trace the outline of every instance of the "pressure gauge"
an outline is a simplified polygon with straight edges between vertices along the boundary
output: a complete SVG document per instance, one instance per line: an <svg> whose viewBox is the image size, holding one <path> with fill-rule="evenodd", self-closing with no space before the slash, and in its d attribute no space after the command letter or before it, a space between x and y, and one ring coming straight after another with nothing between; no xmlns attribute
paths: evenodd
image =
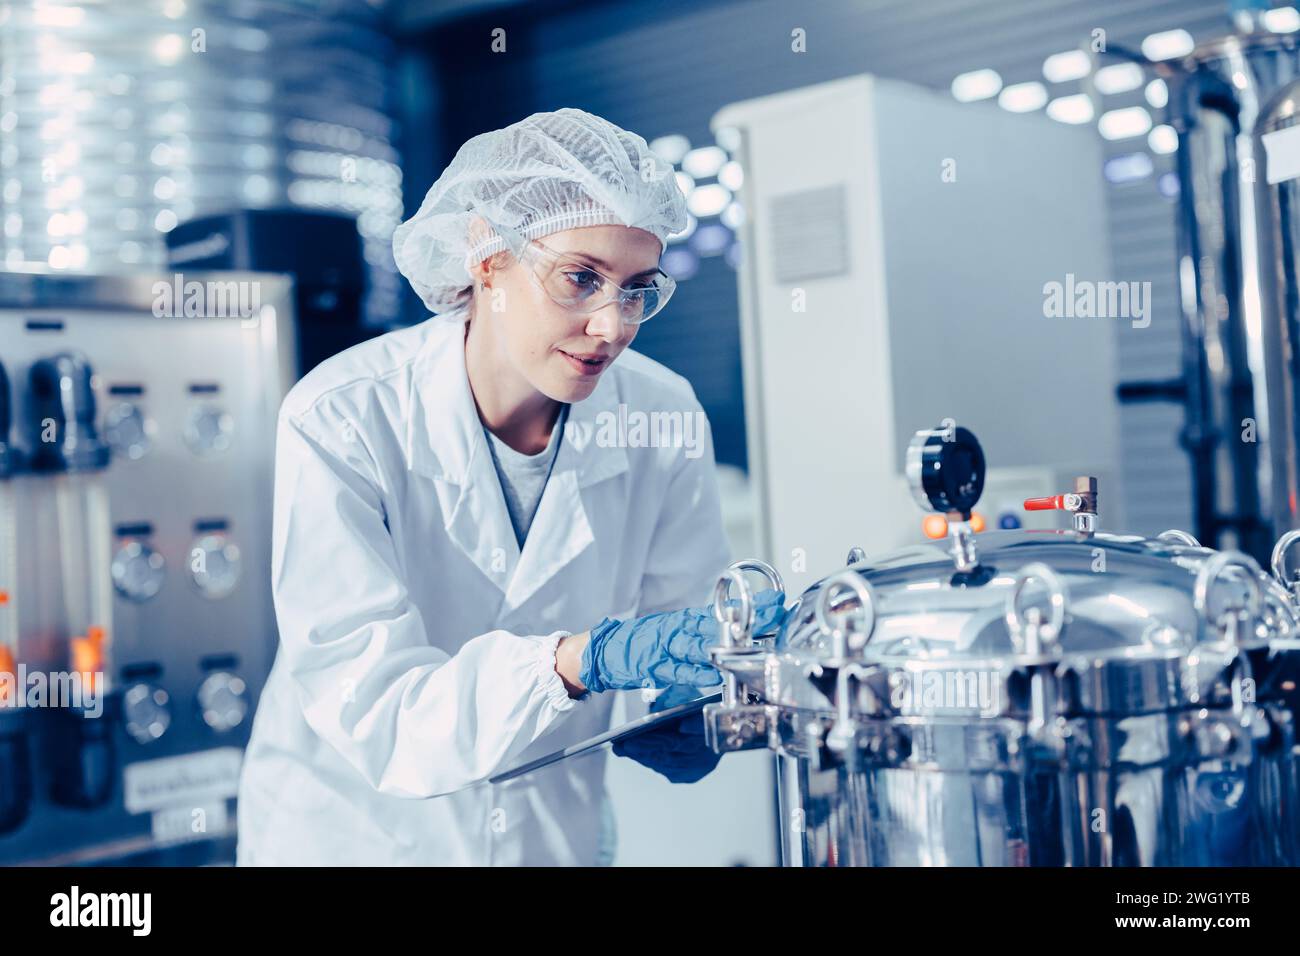
<svg viewBox="0 0 1300 956"><path fill-rule="evenodd" d="M131 402L120 402L109 409L105 417L103 435L116 454L131 460L139 460L151 449L155 425L153 421L146 418L141 408Z"/></svg>
<svg viewBox="0 0 1300 956"><path fill-rule="evenodd" d="M215 533L203 535L195 541L191 548L190 569L191 578L201 593L212 599L224 597L234 590L240 575L241 561L239 548L224 535Z"/></svg>
<svg viewBox="0 0 1300 956"><path fill-rule="evenodd" d="M917 431L907 450L905 472L915 500L924 510L950 514L957 513L970 520L971 511L982 494L985 476L985 459L979 442L970 431L945 420L937 429Z"/></svg>
<svg viewBox="0 0 1300 956"><path fill-rule="evenodd" d="M122 597L137 602L144 602L154 597L161 589L165 575L165 562L161 554L139 541L132 540L122 546L113 557L111 571L114 587Z"/></svg>
<svg viewBox="0 0 1300 956"><path fill-rule="evenodd" d="M165 734L170 725L171 720L169 695L161 688L143 682L132 685L125 690L122 700L122 712L125 728L128 734L139 743L148 744L157 740Z"/></svg>
<svg viewBox="0 0 1300 956"><path fill-rule="evenodd" d="M249 707L247 687L243 679L231 672L217 671L208 676L200 686L197 695L197 702L202 719L213 730L219 733L230 731L240 725L246 717Z"/></svg>
<svg viewBox="0 0 1300 956"><path fill-rule="evenodd" d="M209 457L224 452L230 447L234 424L233 416L220 407L209 405L203 405L192 410L184 430L184 436L187 446L199 457Z"/></svg>

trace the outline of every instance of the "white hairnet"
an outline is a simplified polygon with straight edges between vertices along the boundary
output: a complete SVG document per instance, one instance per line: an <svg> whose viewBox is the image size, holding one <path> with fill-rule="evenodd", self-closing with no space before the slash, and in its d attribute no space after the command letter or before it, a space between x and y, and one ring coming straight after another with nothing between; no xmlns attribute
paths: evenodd
<svg viewBox="0 0 1300 956"><path fill-rule="evenodd" d="M396 265L431 311L441 313L464 303L472 283L469 267L503 249L519 255L528 241L565 229L604 224L619 224L649 231L664 243L668 235L686 227L685 204L671 165L653 154L644 139L582 109L565 108L554 112L536 113L508 127L479 135L466 142L427 194L418 212L395 230L393 244ZM489 229L470 233L475 216L483 218Z"/></svg>

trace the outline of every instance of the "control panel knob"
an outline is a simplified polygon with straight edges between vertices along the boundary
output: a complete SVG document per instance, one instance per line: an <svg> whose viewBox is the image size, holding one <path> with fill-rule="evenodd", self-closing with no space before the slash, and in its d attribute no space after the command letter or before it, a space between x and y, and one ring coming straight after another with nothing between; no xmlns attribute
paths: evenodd
<svg viewBox="0 0 1300 956"><path fill-rule="evenodd" d="M195 541L191 549L190 575L192 580L203 595L213 599L224 597L233 591L239 579L241 566L240 550L225 534L205 534Z"/></svg>
<svg viewBox="0 0 1300 956"><path fill-rule="evenodd" d="M194 409L187 422L184 431L184 436L187 446L199 457L209 457L227 450L231 444L231 438L234 428L234 419L228 412L216 406L206 405Z"/></svg>
<svg viewBox="0 0 1300 956"><path fill-rule="evenodd" d="M154 597L161 589L165 575L165 562L161 554L142 542L132 540L122 546L114 556L111 565L111 574L115 589L124 598L137 602L144 602Z"/></svg>
<svg viewBox="0 0 1300 956"><path fill-rule="evenodd" d="M122 700L122 710L124 725L128 734L140 744L149 744L159 739L165 734L171 723L170 700L166 691L151 684L141 682L132 685L125 690Z"/></svg>
<svg viewBox="0 0 1300 956"><path fill-rule="evenodd" d="M147 419L139 406L129 402L120 402L109 409L106 415L103 433L105 439L118 455L130 460L138 460L148 453L152 446L153 422Z"/></svg>
<svg viewBox="0 0 1300 956"><path fill-rule="evenodd" d="M209 675L199 687L196 697L202 719L212 729L220 734L238 727L244 720L249 710L248 691L244 680L237 675L226 671L218 671Z"/></svg>

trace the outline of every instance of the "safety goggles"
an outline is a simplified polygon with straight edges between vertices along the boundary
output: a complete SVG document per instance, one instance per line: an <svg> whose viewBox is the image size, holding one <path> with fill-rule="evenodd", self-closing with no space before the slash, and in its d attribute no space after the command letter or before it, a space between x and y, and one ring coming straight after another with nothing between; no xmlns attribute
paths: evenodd
<svg viewBox="0 0 1300 956"><path fill-rule="evenodd" d="M636 279L634 285L623 287L607 276L578 260L573 253L555 252L534 239L524 249L519 260L529 266L534 282L558 305L579 314L593 313L616 301L623 323L634 325L643 323L663 309L675 290L676 281L661 270Z"/></svg>

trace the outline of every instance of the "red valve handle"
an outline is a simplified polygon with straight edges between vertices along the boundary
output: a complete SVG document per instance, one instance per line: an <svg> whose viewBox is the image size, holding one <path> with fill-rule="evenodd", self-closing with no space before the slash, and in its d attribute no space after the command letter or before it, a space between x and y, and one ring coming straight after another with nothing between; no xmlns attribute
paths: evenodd
<svg viewBox="0 0 1300 956"><path fill-rule="evenodd" d="M1039 497L1026 499L1023 506L1025 510L1030 511L1055 510L1066 510L1064 499L1065 495L1054 495L1056 496Z"/></svg>

